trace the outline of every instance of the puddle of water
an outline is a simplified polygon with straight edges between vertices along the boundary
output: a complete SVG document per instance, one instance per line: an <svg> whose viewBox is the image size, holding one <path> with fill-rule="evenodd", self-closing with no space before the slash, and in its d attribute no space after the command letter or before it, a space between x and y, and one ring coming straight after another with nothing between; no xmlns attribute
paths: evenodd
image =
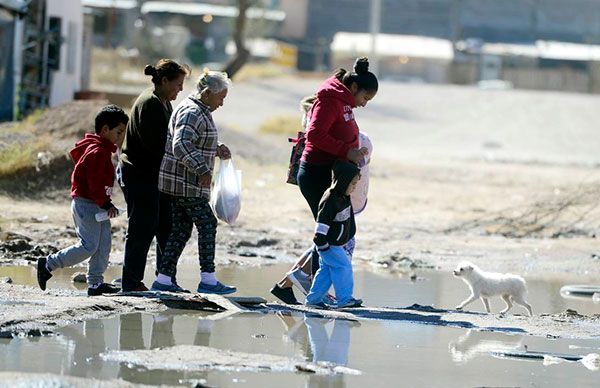
<svg viewBox="0 0 600 388"><path fill-rule="evenodd" d="M120 378L134 383L191 385L195 382L224 387L244 385L254 387L279 386L337 387L388 386L436 386L453 387L476 386L596 386L600 372L589 371L580 363L564 363L547 366L538 361L521 361L494 357L489 352L501 350L529 350L576 354L600 353L600 340L552 340L535 337L482 332L401 322L363 321L359 323L308 318L300 314L287 316L253 314L236 316L217 321L205 319L209 313L178 310L171 310L158 314L136 313L75 324L58 330L56 337L0 339L0 369L8 371L44 372L102 379ZM148 349L175 345L200 345L243 352L273 354L315 361L331 361L362 371L362 375L321 376L289 373L184 372L160 370L149 371L140 367L102 361L98 354L112 350ZM390 306L404 306L416 303L447 307L455 306L468 294L465 286L451 275L430 271L417 272L425 280L413 282L407 277L356 270L356 295L364 298L369 305ZM238 286L239 294L263 296L272 301L268 293L269 286L288 268L286 264L264 267L229 267L219 269L219 279ZM572 308L584 313L598 312L599 306L587 300L569 300L561 298L558 292L562 284L531 280L530 284L530 299L535 312L556 312ZM1 267L0 276L11 276L16 283L35 285L34 269L27 267ZM192 264L180 267L179 281L185 287L194 288L198 279L198 269ZM71 287L70 276L78 270L69 269L57 272L50 283L50 287ZM120 276L120 266L108 270L107 279ZM496 311L502 306L494 303L491 307ZM474 304L473 308L481 312L483 307ZM154 278L149 268L146 279Z"/></svg>
<svg viewBox="0 0 600 388"><path fill-rule="evenodd" d="M408 274L393 274L382 271L375 272L359 267L355 272L355 295L363 299L366 305L375 306L404 307L415 303L442 308L453 308L469 296L468 288L462 281L447 273L430 270L417 270L418 280L412 282ZM565 298L560 295L560 288L566 284L554 280L550 281L543 279L527 279L529 291L526 298L532 306L535 314L563 312L567 309L573 309L582 314L591 315L600 313L600 303L594 303L591 298ZM289 263L258 267L231 266L219 268L218 276L221 281L238 286L238 295L260 296L270 300L276 299L267 291L280 279L288 268ZM23 284L37 286L34 267L22 266L0 267L0 276L10 276L15 284ZM86 271L84 267L58 270L48 284L48 288L75 288L85 291L87 286L83 284L73 284L70 277L76 272ZM183 287L195 291L200 276L197 264L185 260L179 267L178 281ZM110 281L121 276L121 266L113 266L108 269L105 275L105 281ZM500 298L491 298L490 303L492 312L498 312L505 307ZM482 301L475 301L465 309L469 311L485 312ZM153 269L148 266L145 277L148 287L154 279ZM509 313L526 314L523 308L516 304Z"/></svg>

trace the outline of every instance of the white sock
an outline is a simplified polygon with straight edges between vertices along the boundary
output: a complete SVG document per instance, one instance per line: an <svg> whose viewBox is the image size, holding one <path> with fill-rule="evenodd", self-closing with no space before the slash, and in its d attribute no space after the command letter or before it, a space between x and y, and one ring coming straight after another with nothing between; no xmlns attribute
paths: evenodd
<svg viewBox="0 0 600 388"><path fill-rule="evenodd" d="M159 273L156 280L159 283L165 285L172 285L172 282L171 277L163 274Z"/></svg>
<svg viewBox="0 0 600 388"><path fill-rule="evenodd" d="M214 272L201 272L201 282L210 285L215 285L217 284L217 280Z"/></svg>

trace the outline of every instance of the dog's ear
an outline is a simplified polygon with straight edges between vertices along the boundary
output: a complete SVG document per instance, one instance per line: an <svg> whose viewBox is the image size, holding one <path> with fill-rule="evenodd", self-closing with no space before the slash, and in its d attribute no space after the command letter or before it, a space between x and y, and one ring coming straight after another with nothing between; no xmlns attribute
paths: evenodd
<svg viewBox="0 0 600 388"><path fill-rule="evenodd" d="M468 264L464 266L463 265L463 269L468 272L472 272L474 268L472 265Z"/></svg>

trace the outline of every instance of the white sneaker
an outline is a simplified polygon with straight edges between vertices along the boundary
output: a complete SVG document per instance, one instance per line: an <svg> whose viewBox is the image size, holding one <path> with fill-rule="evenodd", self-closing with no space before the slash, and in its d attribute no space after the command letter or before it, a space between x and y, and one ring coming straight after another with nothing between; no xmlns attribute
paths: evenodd
<svg viewBox="0 0 600 388"><path fill-rule="evenodd" d="M287 273L287 277L304 295L308 295L311 287L311 281L308 275L304 274L300 268L295 270Z"/></svg>

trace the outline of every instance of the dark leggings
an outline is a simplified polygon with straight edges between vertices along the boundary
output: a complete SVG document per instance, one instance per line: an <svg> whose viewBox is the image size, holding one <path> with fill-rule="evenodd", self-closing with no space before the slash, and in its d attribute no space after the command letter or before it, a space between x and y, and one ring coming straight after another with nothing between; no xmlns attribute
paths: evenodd
<svg viewBox="0 0 600 388"><path fill-rule="evenodd" d="M298 173L297 179L300 190L307 202L316 221L318 211L318 207L321 199L326 190L331 186L332 180L332 165L318 165L301 162ZM311 265L313 275L319 269L319 256L317 251L313 248Z"/></svg>
<svg viewBox="0 0 600 388"><path fill-rule="evenodd" d="M166 243L162 261L159 270L160 273L171 277L175 275L177 265L179 258L192 234L194 224L198 233L198 252L200 267L202 272L215 272L214 257L215 259L215 241L217 229L217 221L207 199L198 197L179 197L171 196L172 222L169 236Z"/></svg>

